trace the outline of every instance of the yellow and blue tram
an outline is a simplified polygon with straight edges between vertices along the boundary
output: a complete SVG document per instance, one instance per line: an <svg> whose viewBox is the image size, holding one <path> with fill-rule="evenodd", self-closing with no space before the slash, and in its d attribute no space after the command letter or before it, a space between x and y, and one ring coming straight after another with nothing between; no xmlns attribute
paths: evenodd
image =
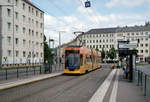
<svg viewBox="0 0 150 102"><path fill-rule="evenodd" d="M82 46L83 47L79 46L71 46L65 49L65 66L64 73L67 74L83 74L90 71L94 70L101 67L101 53L97 51L95 51L86 47Z"/></svg>

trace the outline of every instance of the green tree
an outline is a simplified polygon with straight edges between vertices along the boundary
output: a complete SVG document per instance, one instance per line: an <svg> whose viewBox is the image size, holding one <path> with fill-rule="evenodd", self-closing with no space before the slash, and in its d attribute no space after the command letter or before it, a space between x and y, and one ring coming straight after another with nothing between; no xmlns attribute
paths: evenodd
<svg viewBox="0 0 150 102"><path fill-rule="evenodd" d="M103 59L105 58L105 52L103 47L101 53L102 61L103 63Z"/></svg>
<svg viewBox="0 0 150 102"><path fill-rule="evenodd" d="M108 54L110 59L112 60L116 58L116 52L114 47L113 47L109 50L109 54Z"/></svg>
<svg viewBox="0 0 150 102"><path fill-rule="evenodd" d="M99 51L98 47L97 46L95 50L98 51Z"/></svg>
<svg viewBox="0 0 150 102"><path fill-rule="evenodd" d="M54 54L52 54L53 49L50 49L50 48L46 40L46 36L44 34L44 62L48 61L50 64L53 64L53 58Z"/></svg>

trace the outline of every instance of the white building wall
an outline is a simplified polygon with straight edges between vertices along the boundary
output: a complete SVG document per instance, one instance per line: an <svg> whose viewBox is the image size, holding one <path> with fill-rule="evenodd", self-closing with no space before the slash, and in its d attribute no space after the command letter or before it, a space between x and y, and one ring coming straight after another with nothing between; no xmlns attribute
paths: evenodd
<svg viewBox="0 0 150 102"><path fill-rule="evenodd" d="M34 62L38 63L43 61L44 57L43 48L43 43L44 25L44 16L43 12L27 3L23 0L18 0L18 4L14 6L14 40L13 37L13 7L9 6L2 6L2 37L3 35L2 44L2 51L3 49L2 58L2 62L3 64L8 63L8 64L19 63L26 63L30 60L31 63ZM8 7L11 11L10 17L8 17L8 10L7 12ZM10 30L8 30L8 23L11 23ZM11 37L10 45L8 42L8 37ZM8 53L9 49L11 51L11 55L9 57ZM2 2L7 2L8 0L0 0ZM7 4L9 5L12 5L13 1L11 0L10 0L12 2ZM18 19L16 19L16 11L18 14ZM19 53L18 56L16 56L16 51L20 52ZM18 31L16 31L16 25L18 25ZM16 44L16 38L18 38L18 44ZM23 9L23 4L25 4L25 9ZM38 16L36 16L36 11L38 11ZM31 57L29 57L29 52L31 52ZM38 26L36 25L36 21L38 21ZM14 42L14 51L13 48L13 40ZM23 32L23 28L25 28L25 32ZM23 52L25 52L25 56L23 56ZM31 30L30 35L29 33L29 29ZM29 22L29 17L32 20L30 21ZM40 27L40 25L42 22L42 27ZM24 39L25 43L23 45L23 41ZM16 4L15 1L17 0L14 0L14 4ZM32 12L32 8L34 12L33 14ZM23 15L25 17L25 21L23 17ZM34 34L32 34L32 31L34 31ZM7 57L7 60L3 59ZM42 13L42 18L40 17L41 15ZM30 13L29 10L29 6L30 8ZM13 50L14 52L14 57L13 54ZM35 54L35 57L32 56ZM37 34L35 33L38 32ZM30 45L29 43L30 40ZM14 58L14 62L13 60Z"/></svg>
<svg viewBox="0 0 150 102"><path fill-rule="evenodd" d="M136 31L134 32L120 32L108 33L92 34L86 34L82 35L82 41L86 40L86 45L87 47L96 49L97 45L100 51L102 51L102 48L107 51L114 46L115 49L118 49L118 41L121 40L128 40L129 38L130 43L137 43L138 40L136 39L140 39L139 46L137 48L140 62L141 61L145 61L145 58L149 56L150 56L150 38L148 38L148 35L150 35L150 31ZM77 39L77 44L79 44L79 42ZM143 45L143 46L141 45L142 43ZM108 49L107 47L108 45Z"/></svg>

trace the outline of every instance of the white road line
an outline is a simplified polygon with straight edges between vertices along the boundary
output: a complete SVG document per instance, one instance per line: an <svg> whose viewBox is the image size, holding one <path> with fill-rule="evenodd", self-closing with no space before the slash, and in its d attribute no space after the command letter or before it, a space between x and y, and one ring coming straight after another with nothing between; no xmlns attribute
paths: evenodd
<svg viewBox="0 0 150 102"><path fill-rule="evenodd" d="M117 98L118 86L118 82L120 70L117 70L117 72L114 84L111 94L109 101L110 102L117 102Z"/></svg>
<svg viewBox="0 0 150 102"><path fill-rule="evenodd" d="M116 72L116 69L114 69L105 80L103 83L98 89L89 101L90 102L103 102L103 100L107 91L108 91L109 87Z"/></svg>

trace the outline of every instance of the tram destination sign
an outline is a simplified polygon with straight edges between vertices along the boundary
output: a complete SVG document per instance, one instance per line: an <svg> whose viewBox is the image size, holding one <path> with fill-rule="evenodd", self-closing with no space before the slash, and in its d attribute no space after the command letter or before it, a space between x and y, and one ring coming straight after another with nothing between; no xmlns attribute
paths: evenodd
<svg viewBox="0 0 150 102"><path fill-rule="evenodd" d="M119 49L123 49L130 48L137 48L137 44L126 44L120 43L119 45Z"/></svg>

